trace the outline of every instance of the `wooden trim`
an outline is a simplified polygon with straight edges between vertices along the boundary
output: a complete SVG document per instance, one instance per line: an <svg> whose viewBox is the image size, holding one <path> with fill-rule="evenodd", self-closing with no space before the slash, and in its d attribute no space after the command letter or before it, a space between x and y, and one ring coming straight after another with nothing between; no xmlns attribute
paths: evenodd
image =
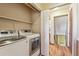
<svg viewBox="0 0 79 59"><path fill-rule="evenodd" d="M70 5L72 3L64 3L66 4L59 5L52 8L50 8L50 10L53 9L60 7L67 6L65 5Z"/></svg>
<svg viewBox="0 0 79 59"><path fill-rule="evenodd" d="M77 39L76 42L76 56L79 56L79 41Z"/></svg>
<svg viewBox="0 0 79 59"><path fill-rule="evenodd" d="M67 14L61 14L63 15L54 16L54 20L56 17L67 16L69 15Z"/></svg>
<svg viewBox="0 0 79 59"><path fill-rule="evenodd" d="M36 8L30 3L25 3L25 5L26 5L30 8L35 11L39 12L41 11Z"/></svg>
<svg viewBox="0 0 79 59"><path fill-rule="evenodd" d="M16 20L8 17L0 17L0 18L8 20L12 20L13 21L25 23L32 24L32 22L28 22Z"/></svg>
<svg viewBox="0 0 79 59"><path fill-rule="evenodd" d="M72 8L69 9L68 18L68 35L69 43L69 47L72 53Z"/></svg>

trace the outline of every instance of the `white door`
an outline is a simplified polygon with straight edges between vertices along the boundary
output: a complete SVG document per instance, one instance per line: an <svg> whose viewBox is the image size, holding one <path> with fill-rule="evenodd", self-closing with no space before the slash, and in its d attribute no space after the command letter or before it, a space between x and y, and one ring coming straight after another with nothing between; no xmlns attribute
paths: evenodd
<svg viewBox="0 0 79 59"><path fill-rule="evenodd" d="M49 10L45 10L41 12L41 54L47 56L45 55L49 55Z"/></svg>
<svg viewBox="0 0 79 59"><path fill-rule="evenodd" d="M79 36L77 35L79 35L78 32L79 32L78 27L78 23L79 25L78 20L79 22L78 16L79 18L78 13L78 4L72 4L72 17L73 15L72 20L72 24L73 22L72 27L72 55L76 55L76 40L77 40Z"/></svg>

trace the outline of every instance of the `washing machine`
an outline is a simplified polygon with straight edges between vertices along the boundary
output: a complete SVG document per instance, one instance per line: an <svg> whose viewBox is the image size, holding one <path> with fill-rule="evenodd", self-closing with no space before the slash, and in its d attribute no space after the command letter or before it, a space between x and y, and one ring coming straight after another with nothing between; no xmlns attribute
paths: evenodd
<svg viewBox="0 0 79 59"><path fill-rule="evenodd" d="M40 34L38 33L32 33L31 30L20 30L19 33L21 35L26 36L27 42L28 42L27 45L28 51L27 52L29 56L39 56L40 54Z"/></svg>

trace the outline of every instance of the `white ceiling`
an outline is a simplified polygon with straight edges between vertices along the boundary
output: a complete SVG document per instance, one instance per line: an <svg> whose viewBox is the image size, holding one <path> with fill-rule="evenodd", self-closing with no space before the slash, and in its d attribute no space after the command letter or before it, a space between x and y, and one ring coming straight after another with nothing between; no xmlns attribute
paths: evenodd
<svg viewBox="0 0 79 59"><path fill-rule="evenodd" d="M58 6L65 5L67 3L32 3L33 6L34 4L36 8L42 10L54 8Z"/></svg>
<svg viewBox="0 0 79 59"><path fill-rule="evenodd" d="M40 3L40 4L42 7L47 6L49 8L53 8L60 5L63 5L65 3Z"/></svg>

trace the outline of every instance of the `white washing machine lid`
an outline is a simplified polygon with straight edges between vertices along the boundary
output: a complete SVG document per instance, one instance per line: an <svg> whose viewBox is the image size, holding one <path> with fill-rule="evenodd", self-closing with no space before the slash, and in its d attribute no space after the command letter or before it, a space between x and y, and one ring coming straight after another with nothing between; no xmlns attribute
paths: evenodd
<svg viewBox="0 0 79 59"><path fill-rule="evenodd" d="M22 31L19 31L20 35L26 36L26 37L31 38L34 37L32 38L37 37L41 35L38 33L26 32L25 33L22 29Z"/></svg>
<svg viewBox="0 0 79 59"><path fill-rule="evenodd" d="M29 36L27 35L32 35L32 33L20 33L20 35Z"/></svg>
<svg viewBox="0 0 79 59"><path fill-rule="evenodd" d="M32 33L32 35L27 35L26 38L31 38L29 39L33 38L38 37L41 35L37 33L36 35L36 33Z"/></svg>

